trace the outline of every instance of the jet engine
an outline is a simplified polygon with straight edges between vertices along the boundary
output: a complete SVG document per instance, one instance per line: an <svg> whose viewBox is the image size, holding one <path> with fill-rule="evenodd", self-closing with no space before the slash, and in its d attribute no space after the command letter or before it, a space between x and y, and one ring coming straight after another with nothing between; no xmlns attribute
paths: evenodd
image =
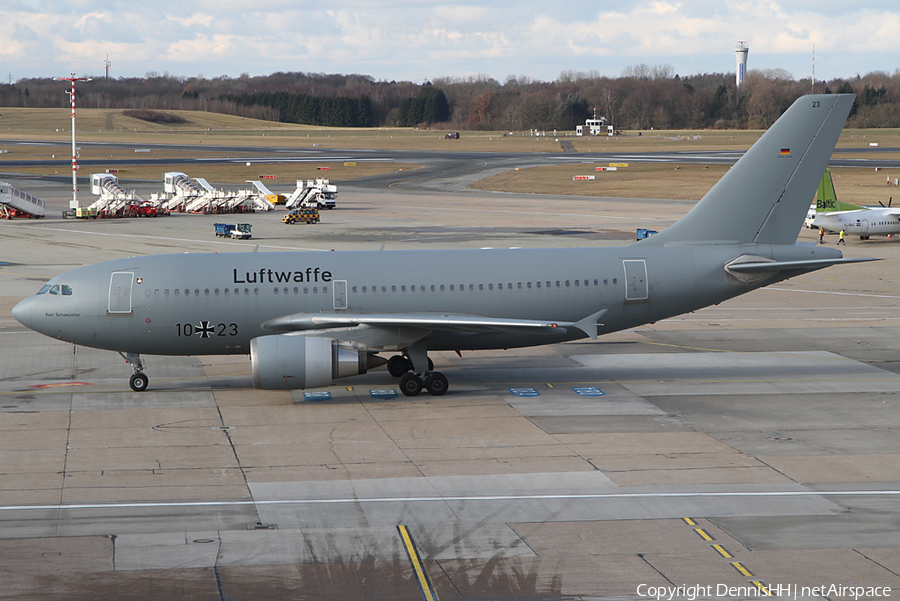
<svg viewBox="0 0 900 601"><path fill-rule="evenodd" d="M367 369L387 363L384 359L368 353L365 346L342 342L329 338L282 334L258 337L251 340L250 349L254 388L274 390L318 388L331 385L333 379L367 373Z"/></svg>

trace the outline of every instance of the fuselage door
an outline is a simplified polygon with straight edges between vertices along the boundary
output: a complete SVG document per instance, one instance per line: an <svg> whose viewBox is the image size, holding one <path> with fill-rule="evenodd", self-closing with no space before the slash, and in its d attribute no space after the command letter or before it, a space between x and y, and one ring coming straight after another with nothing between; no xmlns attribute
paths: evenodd
<svg viewBox="0 0 900 601"><path fill-rule="evenodd" d="M336 280L332 282L333 286L333 305L334 309L347 309L348 305L347 290L347 280Z"/></svg>
<svg viewBox="0 0 900 601"><path fill-rule="evenodd" d="M638 301L647 300L649 295L647 276L646 261L642 259L636 260L623 260L626 286L625 297L625 301Z"/></svg>
<svg viewBox="0 0 900 601"><path fill-rule="evenodd" d="M108 314L132 314L132 296L134 272L112 272L111 277L109 295Z"/></svg>
<svg viewBox="0 0 900 601"><path fill-rule="evenodd" d="M869 229L869 224L868 220L861 220L860 224L861 228L861 233L864 234L868 233Z"/></svg>

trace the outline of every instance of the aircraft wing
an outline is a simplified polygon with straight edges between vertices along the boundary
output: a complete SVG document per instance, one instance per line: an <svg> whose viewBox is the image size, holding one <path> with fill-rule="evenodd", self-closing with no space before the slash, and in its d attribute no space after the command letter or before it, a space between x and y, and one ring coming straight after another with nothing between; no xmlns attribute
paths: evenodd
<svg viewBox="0 0 900 601"><path fill-rule="evenodd" d="M800 260L794 261L761 261L738 263L733 263L726 265L726 269L733 272L746 273L778 272L790 270L803 269L819 269L833 265L881 260L877 258L828 258L826 259Z"/></svg>
<svg viewBox="0 0 900 601"><path fill-rule="evenodd" d="M424 313L355 314L347 313L301 313L284 316L262 323L263 329L279 332L354 327L363 325L388 328L395 327L416 328L433 331L447 331L465 333L485 333L501 331L525 331L533 333L559 333L567 328L574 327L586 333L594 339L597 335L597 320L607 311L604 309L577 322L563 321L558 322L534 320L501 318L462 314Z"/></svg>

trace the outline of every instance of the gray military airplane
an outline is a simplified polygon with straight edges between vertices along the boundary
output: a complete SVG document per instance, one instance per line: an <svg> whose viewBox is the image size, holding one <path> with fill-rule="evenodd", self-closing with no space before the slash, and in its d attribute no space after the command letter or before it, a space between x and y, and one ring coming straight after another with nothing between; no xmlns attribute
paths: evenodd
<svg viewBox="0 0 900 601"><path fill-rule="evenodd" d="M119 352L134 369L129 384L136 392L146 389L149 381L143 370L142 354L182 355L251 354L253 386L265 389L303 389L330 386L333 379L360 374L385 363L406 396L418 395L423 387L434 396L446 393L448 378L434 370L427 351L502 349L557 343L605 334L693 311L785 279L833 265L874 259L843 258L837 249L796 242L796 237L853 102L854 95L813 95L800 98L685 216L660 233L624 247L539 249L178 254L134 257L82 267L53 278L40 291L17 304L12 313L21 324L53 338L85 346ZM395 353L388 361L376 354Z"/></svg>

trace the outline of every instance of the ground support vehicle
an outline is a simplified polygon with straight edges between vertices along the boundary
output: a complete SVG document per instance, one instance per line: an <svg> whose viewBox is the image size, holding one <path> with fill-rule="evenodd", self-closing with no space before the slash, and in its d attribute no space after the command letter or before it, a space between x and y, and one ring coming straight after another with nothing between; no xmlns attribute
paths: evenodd
<svg viewBox="0 0 900 601"><path fill-rule="evenodd" d="M214 224L216 236L229 237L233 239L251 239L251 224L232 224L216 223Z"/></svg>
<svg viewBox="0 0 900 601"><path fill-rule="evenodd" d="M312 224L318 223L320 219L318 208L295 208L286 214L283 218L283 222L287 224L303 223Z"/></svg>

